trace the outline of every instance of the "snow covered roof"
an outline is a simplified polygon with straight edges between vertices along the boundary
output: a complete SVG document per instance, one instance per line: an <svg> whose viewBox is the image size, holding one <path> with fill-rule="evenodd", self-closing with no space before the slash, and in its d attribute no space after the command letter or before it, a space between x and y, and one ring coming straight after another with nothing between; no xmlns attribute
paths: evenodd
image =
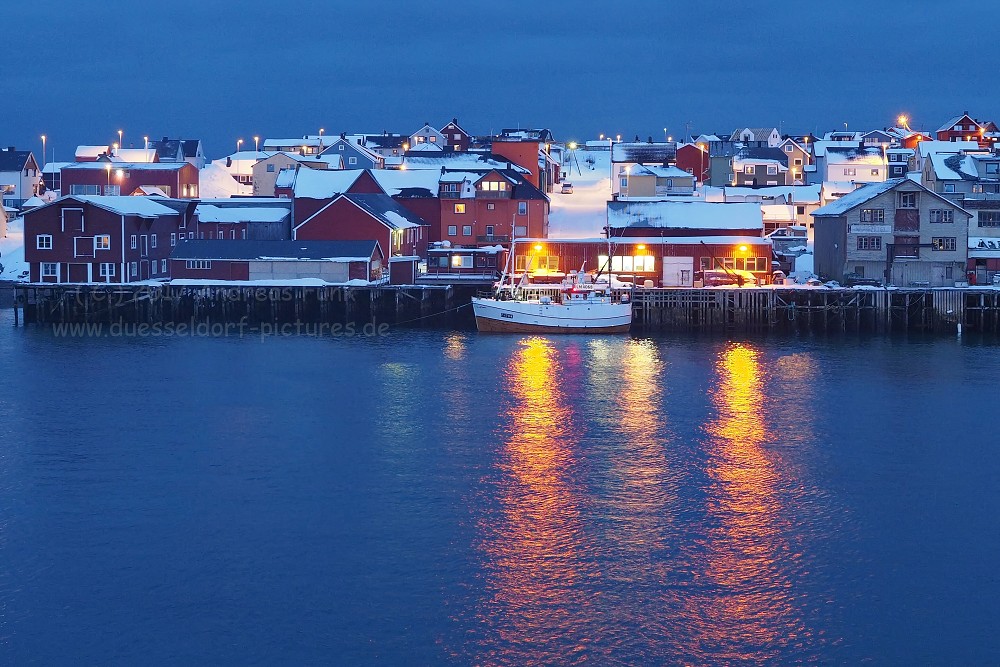
<svg viewBox="0 0 1000 667"><path fill-rule="evenodd" d="M819 203L821 184L790 186L774 186L759 188L754 188L727 186L723 189L725 197L755 195L765 197L774 197L785 196L789 203Z"/></svg>
<svg viewBox="0 0 1000 667"><path fill-rule="evenodd" d="M492 169L507 169L509 164L511 169L526 174L531 171L491 153L471 152L439 152L422 155L406 155L402 162L402 167L408 170L413 169L435 169L439 170L443 167L448 170L463 171L486 171Z"/></svg>
<svg viewBox="0 0 1000 667"><path fill-rule="evenodd" d="M649 164L663 164L676 159L676 143L618 142L612 145L611 152L612 162L619 162Z"/></svg>
<svg viewBox="0 0 1000 667"><path fill-rule="evenodd" d="M693 178L692 174L675 166L668 166L666 167L654 165L637 165L631 169L631 175L652 175L658 178Z"/></svg>
<svg viewBox="0 0 1000 667"><path fill-rule="evenodd" d="M700 134L694 141L695 144L702 143L708 143L722 141L717 135L713 134Z"/></svg>
<svg viewBox="0 0 1000 667"><path fill-rule="evenodd" d="M886 192L893 190L902 184L915 185L914 181L907 178L895 178L883 182L866 184L813 212L813 217L834 217L843 215L857 207ZM916 183L920 191L945 203L968 215L971 215L957 204Z"/></svg>
<svg viewBox="0 0 1000 667"><path fill-rule="evenodd" d="M294 196L298 198L327 199L346 192L366 170L320 170L307 168L295 170L282 170L276 180L276 187L294 187ZM288 177L285 172L292 172Z"/></svg>
<svg viewBox="0 0 1000 667"><path fill-rule="evenodd" d="M749 130L753 138L749 140L763 142L765 142L769 140L772 134L777 131L777 128L741 128L734 130L730 137L730 141L738 141L742 140L744 134Z"/></svg>
<svg viewBox="0 0 1000 667"><path fill-rule="evenodd" d="M958 116L951 118L940 127L936 132L943 132L952 131L955 126L965 119L968 118L970 122L976 125L977 128L981 126L979 123L966 114L963 114Z"/></svg>
<svg viewBox="0 0 1000 667"><path fill-rule="evenodd" d="M221 240L186 240L177 244L171 253L171 259L182 259L286 261L369 261L379 248L378 242L374 240Z"/></svg>
<svg viewBox="0 0 1000 667"><path fill-rule="evenodd" d="M98 170L103 171L109 168L116 170L155 171L177 171L189 165L185 162L163 163L146 163L116 162L96 161L94 162L77 162L66 165L63 169L72 170Z"/></svg>
<svg viewBox="0 0 1000 667"><path fill-rule="evenodd" d="M811 144L813 147L813 153L817 158L825 156L829 148L860 148L860 142L856 141L841 141L819 140Z"/></svg>
<svg viewBox="0 0 1000 667"><path fill-rule="evenodd" d="M72 200L93 205L116 214L150 218L171 215L177 215L176 211L157 202L154 198L126 196L78 195L70 195L58 199L45 205L47 206L68 200Z"/></svg>
<svg viewBox="0 0 1000 667"><path fill-rule="evenodd" d="M44 165L42 169L42 173L47 174L59 173L61 169L73 163L69 162L49 162Z"/></svg>
<svg viewBox="0 0 1000 667"><path fill-rule="evenodd" d="M138 193L143 196L154 196L167 198L169 196L160 188L155 186L143 185L144 186L139 186L133 194Z"/></svg>
<svg viewBox="0 0 1000 667"><path fill-rule="evenodd" d="M352 193L342 195L389 227L397 230L427 225L423 220L397 203L390 196L383 194L359 194Z"/></svg>
<svg viewBox="0 0 1000 667"><path fill-rule="evenodd" d="M113 162L142 163L153 163L157 158L157 152L153 149L130 149L120 148L115 150L111 158Z"/></svg>
<svg viewBox="0 0 1000 667"><path fill-rule="evenodd" d="M265 139L261 145L266 150L276 151L286 147L299 147L303 146L312 147L325 147L331 145L338 137L323 136L321 140L318 136L310 137L284 139Z"/></svg>
<svg viewBox="0 0 1000 667"><path fill-rule="evenodd" d="M429 196L436 197L438 192L439 173L432 170L391 170L377 169L370 172L375 179L386 193L391 196Z"/></svg>
<svg viewBox="0 0 1000 667"><path fill-rule="evenodd" d="M796 219L795 205L765 204L761 204L760 207L765 221L792 221Z"/></svg>
<svg viewBox="0 0 1000 667"><path fill-rule="evenodd" d="M47 203L46 201L37 196L33 196L28 199L21 205L22 209L36 208L44 205Z"/></svg>
<svg viewBox="0 0 1000 667"><path fill-rule="evenodd" d="M434 142L421 142L411 147L408 152L439 152L443 150L441 146Z"/></svg>
<svg viewBox="0 0 1000 667"><path fill-rule="evenodd" d="M917 149L919 154L922 159L933 153L956 153L964 151L979 151L980 147L977 141L957 141L953 142L945 141L928 140L917 143Z"/></svg>
<svg viewBox="0 0 1000 667"><path fill-rule="evenodd" d="M979 180L979 175L976 164L976 160L973 156L961 154L934 153L929 156L931 165L937 180Z"/></svg>
<svg viewBox="0 0 1000 667"><path fill-rule="evenodd" d="M280 222L290 215L288 208L259 207L255 206L249 207L243 207L233 206L221 207L209 204L202 203L196 206L196 213L200 221L208 223L267 222Z"/></svg>
<svg viewBox="0 0 1000 667"><path fill-rule="evenodd" d="M607 204L608 225L613 228L630 227L648 227L682 229L730 230L763 229L763 217L760 205L755 203L713 203L709 202L643 201L612 201Z"/></svg>
<svg viewBox="0 0 1000 667"><path fill-rule="evenodd" d="M870 148L862 148L855 146L853 147L828 147L825 154L827 164L858 164L882 166L885 161L880 148L868 147Z"/></svg>

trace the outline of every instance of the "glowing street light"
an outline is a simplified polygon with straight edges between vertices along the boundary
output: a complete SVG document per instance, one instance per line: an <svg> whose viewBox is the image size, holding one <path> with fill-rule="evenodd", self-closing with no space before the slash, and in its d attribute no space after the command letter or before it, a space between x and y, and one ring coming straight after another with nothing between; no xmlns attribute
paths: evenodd
<svg viewBox="0 0 1000 667"><path fill-rule="evenodd" d="M43 134L40 136L43 145L43 149L42 164L44 168L46 160L46 142L47 138L45 134Z"/></svg>
<svg viewBox="0 0 1000 667"><path fill-rule="evenodd" d="M109 162L105 164L105 166L107 177L107 187L109 191L110 189L110 182L111 166L110 162ZM107 194L107 190L106 193L104 194Z"/></svg>
<svg viewBox="0 0 1000 667"><path fill-rule="evenodd" d="M255 135L253 138L255 143L255 153L259 152L259 136Z"/></svg>
<svg viewBox="0 0 1000 667"><path fill-rule="evenodd" d="M319 128L319 133L320 145L321 149L324 145L323 140L324 130L324 128Z"/></svg>
<svg viewBox="0 0 1000 667"><path fill-rule="evenodd" d="M536 244L534 247L534 249L536 252L540 252L543 248L544 247L540 244Z"/></svg>
<svg viewBox="0 0 1000 667"><path fill-rule="evenodd" d="M143 140L144 138L144 149L148 150L149 138L148 136L144 135Z"/></svg>
<svg viewBox="0 0 1000 667"><path fill-rule="evenodd" d="M123 146L123 130L119 129L118 131L119 139L119 146Z"/></svg>
<svg viewBox="0 0 1000 667"><path fill-rule="evenodd" d="M575 150L577 147L577 143L575 142L571 142L568 144L568 148L571 150Z"/></svg>
<svg viewBox="0 0 1000 667"><path fill-rule="evenodd" d="M240 151L241 146L244 140L241 138L237 140L236 145L236 152L239 153Z"/></svg>

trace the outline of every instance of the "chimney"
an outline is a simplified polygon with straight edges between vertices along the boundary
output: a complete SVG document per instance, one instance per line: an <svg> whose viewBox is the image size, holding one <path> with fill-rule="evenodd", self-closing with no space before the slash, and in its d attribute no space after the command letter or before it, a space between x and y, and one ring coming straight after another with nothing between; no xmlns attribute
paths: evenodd
<svg viewBox="0 0 1000 667"><path fill-rule="evenodd" d="M452 123L456 125L456 126L458 125L457 121L457 117L456 117L452 119Z"/></svg>
<svg viewBox="0 0 1000 667"><path fill-rule="evenodd" d="M164 143L168 141L168 137L164 136L163 138L162 136L162 142L164 142Z"/></svg>
<svg viewBox="0 0 1000 667"><path fill-rule="evenodd" d="M15 146L9 146L7 149L7 151L11 152L15 152L16 149Z"/></svg>

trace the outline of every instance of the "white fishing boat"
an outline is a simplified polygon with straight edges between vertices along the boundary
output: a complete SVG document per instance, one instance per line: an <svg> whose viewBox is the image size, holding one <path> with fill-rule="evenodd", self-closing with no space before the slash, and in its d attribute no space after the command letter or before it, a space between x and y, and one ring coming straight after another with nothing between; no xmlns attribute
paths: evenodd
<svg viewBox="0 0 1000 667"><path fill-rule="evenodd" d="M610 284L594 284L582 269L568 277L553 294L544 294L540 287L527 284L528 268L524 271L518 284L513 284L513 277L505 268L503 276L490 296L471 298L479 332L534 333L627 333L632 321L632 304L627 295L615 298ZM507 282L507 275L511 275L511 283Z"/></svg>

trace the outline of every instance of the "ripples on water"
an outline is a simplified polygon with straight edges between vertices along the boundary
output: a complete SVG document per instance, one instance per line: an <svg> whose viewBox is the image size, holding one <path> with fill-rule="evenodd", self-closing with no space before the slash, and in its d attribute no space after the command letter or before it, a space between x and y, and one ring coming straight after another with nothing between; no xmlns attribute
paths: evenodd
<svg viewBox="0 0 1000 667"><path fill-rule="evenodd" d="M18 662L76 656L84 663L158 657L152 662L400 664L569 665L950 662L949 657L990 655L974 630L995 621L997 582L977 556L998 545L994 522L984 545L970 540L998 507L993 450L979 448L962 459L944 459L935 444L955 432L986 388L977 381L949 418L935 419L918 409L907 421L891 420L900 442L886 438L884 399L897 410L921 400L936 373L956 391L992 360L992 350L945 343L897 348L893 344L746 343L617 337L502 337L464 333L416 334L379 341L163 341L143 347L120 341L58 341L30 329L0 354L0 372L24 374L23 390L0 399L0 490L0 645ZM72 370L106 368L110 358L119 366L98 376L96 392L52 410L46 388ZM163 401L170 406L173 427L135 418ZM208 405L190 394L208 369ZM907 496L910 481L937 489ZM127 435L100 420L134 424ZM927 638L944 622L942 642ZM851 406L846 420L835 406Z"/></svg>

